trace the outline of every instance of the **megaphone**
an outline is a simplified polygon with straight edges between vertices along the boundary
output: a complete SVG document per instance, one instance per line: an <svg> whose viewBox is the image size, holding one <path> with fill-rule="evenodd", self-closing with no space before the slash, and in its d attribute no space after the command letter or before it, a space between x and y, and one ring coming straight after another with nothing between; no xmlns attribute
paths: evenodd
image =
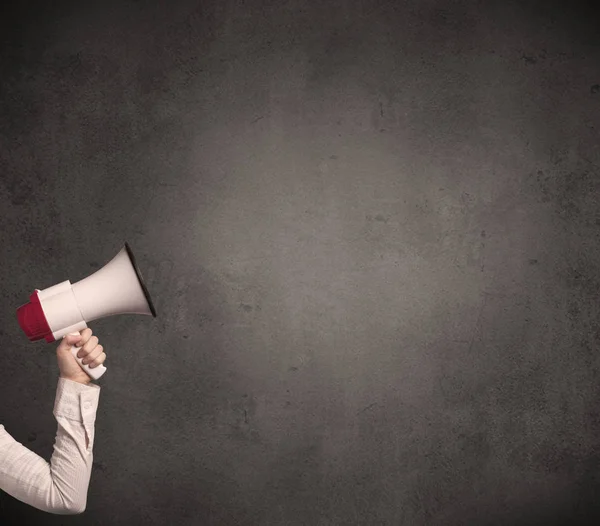
<svg viewBox="0 0 600 526"><path fill-rule="evenodd" d="M17 309L18 322L30 341L38 341L44 337L49 344L70 333L76 333L86 328L88 323L94 320L118 314L139 314L157 316L148 290L129 244L125 243L124 247L113 259L97 272L74 284L68 280L42 290L37 289L31 294L29 303L23 305ZM71 352L83 370L93 379L99 379L107 369L102 364L94 368L82 363L82 358L77 357L78 348L73 345Z"/></svg>

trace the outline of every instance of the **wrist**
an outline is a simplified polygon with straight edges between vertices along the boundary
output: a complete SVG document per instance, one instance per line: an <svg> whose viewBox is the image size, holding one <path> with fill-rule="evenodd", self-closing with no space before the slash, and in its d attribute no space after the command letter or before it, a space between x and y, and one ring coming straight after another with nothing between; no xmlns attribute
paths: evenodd
<svg viewBox="0 0 600 526"><path fill-rule="evenodd" d="M65 376L61 375L61 378L86 385L88 385L91 383L91 379L86 375L86 377L85 378L81 377L75 377Z"/></svg>

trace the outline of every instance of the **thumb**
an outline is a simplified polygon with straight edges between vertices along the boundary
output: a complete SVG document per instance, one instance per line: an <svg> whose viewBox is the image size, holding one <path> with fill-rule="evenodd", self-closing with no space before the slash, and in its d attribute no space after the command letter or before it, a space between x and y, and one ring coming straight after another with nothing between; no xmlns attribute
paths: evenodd
<svg viewBox="0 0 600 526"><path fill-rule="evenodd" d="M58 348L58 351L70 351L72 346L77 344L81 339L81 334L77 333L74 333L64 336Z"/></svg>

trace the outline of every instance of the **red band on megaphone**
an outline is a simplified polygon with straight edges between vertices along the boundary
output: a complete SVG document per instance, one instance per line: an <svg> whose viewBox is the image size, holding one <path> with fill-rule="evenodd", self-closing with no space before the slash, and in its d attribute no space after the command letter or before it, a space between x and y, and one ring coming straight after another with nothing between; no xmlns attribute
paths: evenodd
<svg viewBox="0 0 600 526"><path fill-rule="evenodd" d="M23 305L17 309L17 315L19 324L30 341L37 341L45 337L48 342L55 341L52 332L44 314L38 295L37 290L30 295L30 303Z"/></svg>

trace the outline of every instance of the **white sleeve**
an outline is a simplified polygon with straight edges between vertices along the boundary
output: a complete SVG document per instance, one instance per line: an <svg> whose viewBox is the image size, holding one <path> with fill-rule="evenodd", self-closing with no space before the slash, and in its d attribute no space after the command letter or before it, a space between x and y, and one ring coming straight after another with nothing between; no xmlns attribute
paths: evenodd
<svg viewBox="0 0 600 526"><path fill-rule="evenodd" d="M0 489L17 499L43 511L56 514L78 514L85 510L87 502L87 494L92 468L95 421L99 398L100 387L95 384L86 385L59 377L53 414L57 420L58 426L53 454L50 463L18 442L0 424Z"/></svg>

